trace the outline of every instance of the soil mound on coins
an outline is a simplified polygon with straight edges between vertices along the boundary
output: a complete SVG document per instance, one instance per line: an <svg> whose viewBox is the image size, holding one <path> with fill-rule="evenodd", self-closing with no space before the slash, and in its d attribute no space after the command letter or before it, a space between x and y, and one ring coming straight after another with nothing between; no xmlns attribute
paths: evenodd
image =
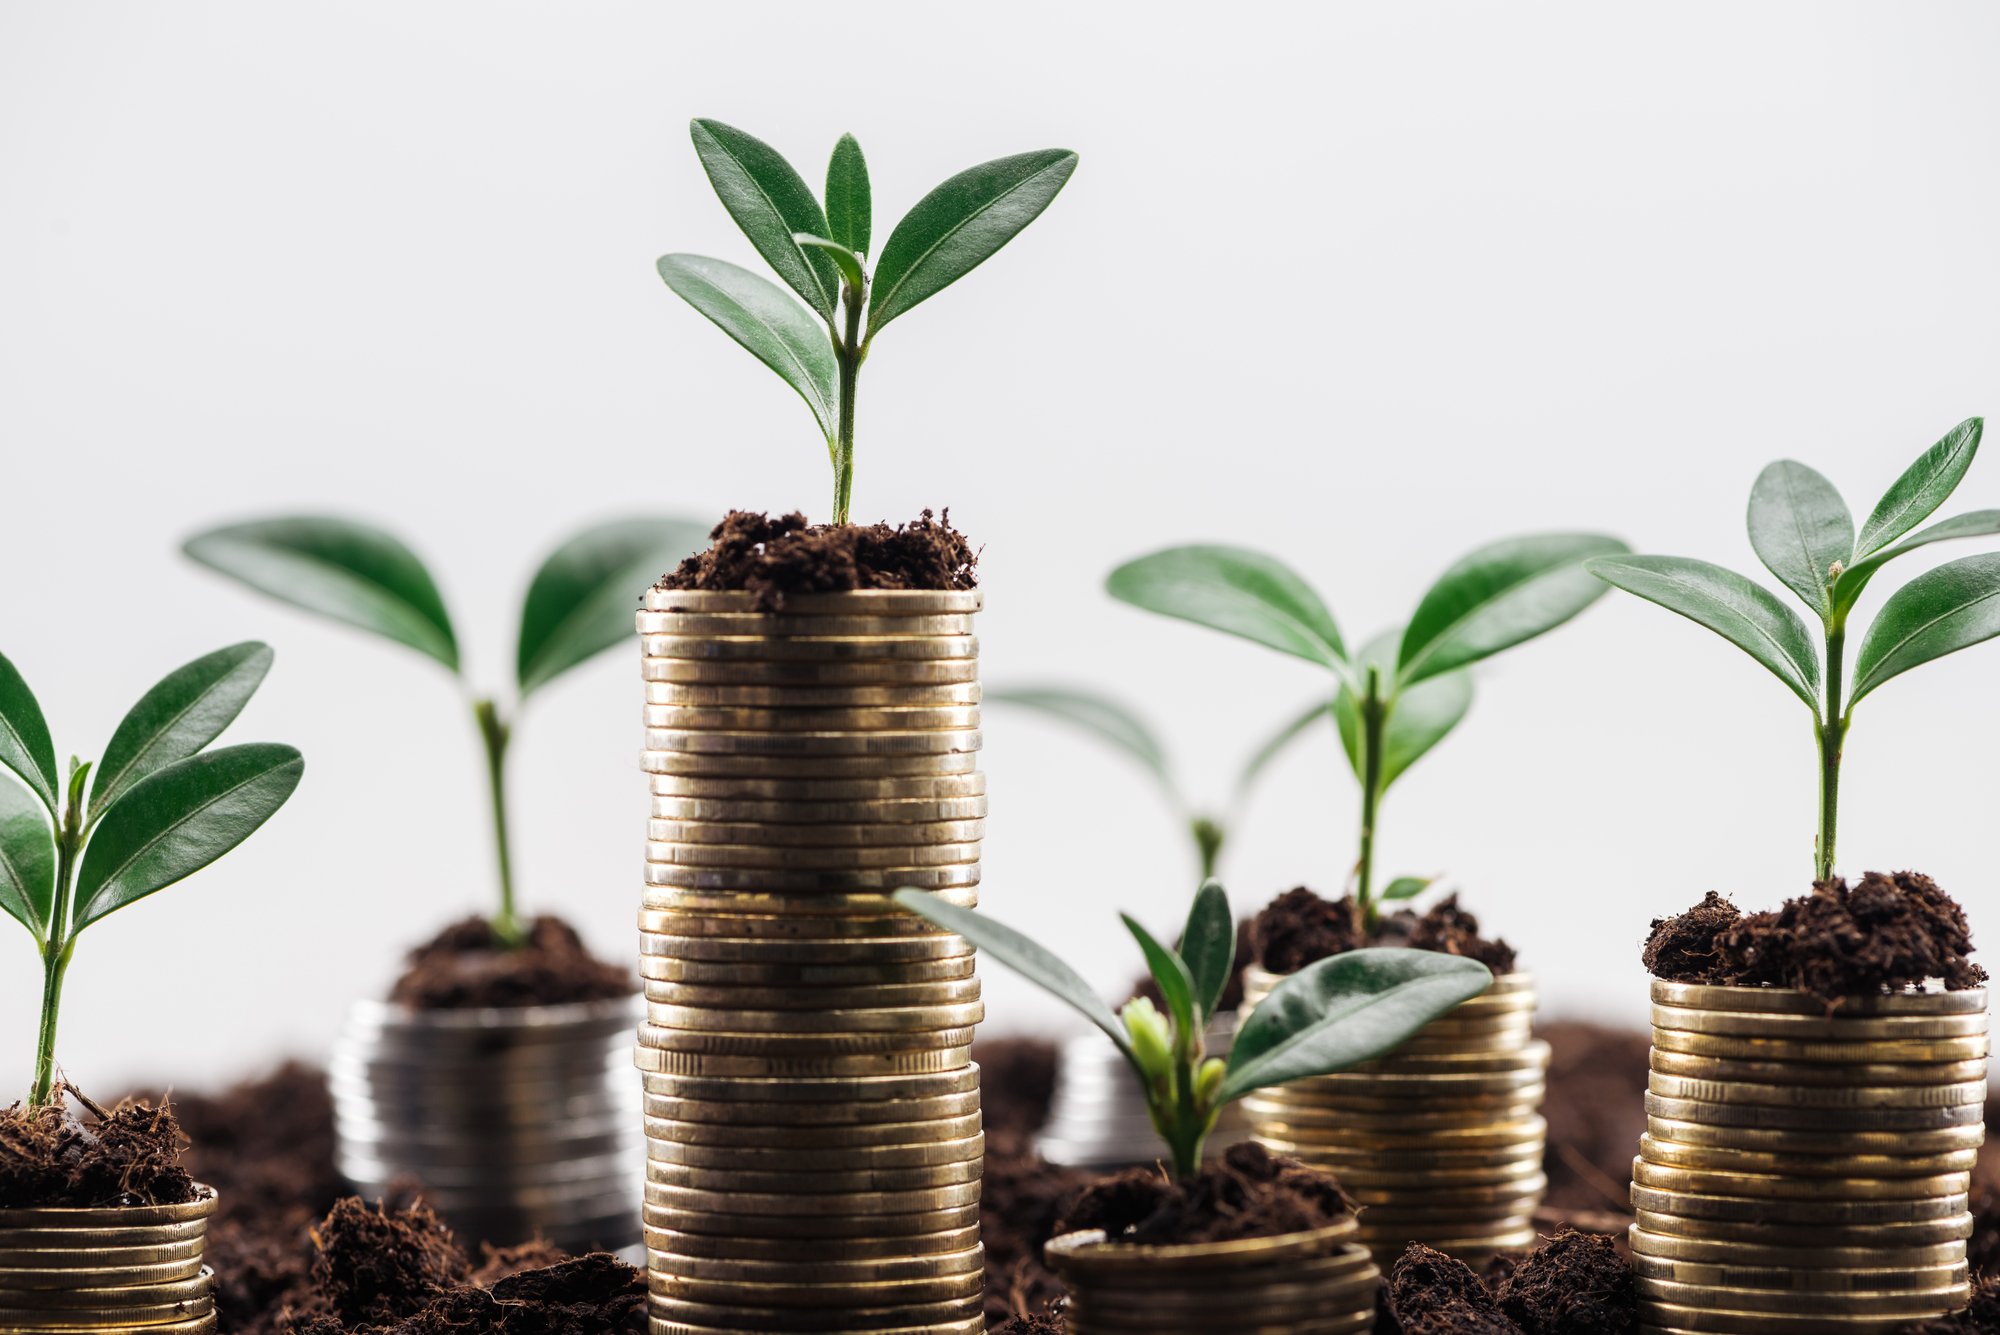
<svg viewBox="0 0 2000 1335"><path fill-rule="evenodd" d="M1986 981L1986 971L1967 958L1973 949L1964 909L1929 877L1914 872L1870 873L1852 887L1841 877L1816 884L1810 894L1787 901L1778 911L1744 915L1713 891L1685 915L1657 921L1641 957L1656 975L1673 981L1719 985L1782 986L1805 991L1835 1004L1841 997L1892 992L1938 978L1952 991L1976 987Z"/></svg>
<svg viewBox="0 0 2000 1335"><path fill-rule="evenodd" d="M592 956L572 926L553 916L532 918L523 944L510 948L496 936L489 921L478 916L461 920L409 954L406 970L391 991L391 1000L417 1009L442 1010L583 1003L623 998L636 991L628 971Z"/></svg>
<svg viewBox="0 0 2000 1335"><path fill-rule="evenodd" d="M1046 1124L1059 1075L1059 1049L1056 1042L1022 1035L980 1040L974 1044L973 1059L980 1067L985 1132L1013 1132L1026 1137Z"/></svg>
<svg viewBox="0 0 2000 1335"><path fill-rule="evenodd" d="M1091 1180L1086 1172L1047 1163L1033 1148L1025 1133L995 1125L991 1097L988 1093L986 1150L981 1197L981 1233L985 1251L985 1310L989 1321L1042 1312L1066 1291L1043 1262L1043 1247L1055 1233L1061 1207ZM982 1081L991 1079L992 1067L983 1067Z"/></svg>
<svg viewBox="0 0 2000 1335"><path fill-rule="evenodd" d="M756 595L759 610L783 611L787 595L876 589L951 591L975 588L977 555L964 536L950 525L948 509L940 519L925 509L920 518L901 525L812 525L797 511L776 519L760 512L732 511L711 531L712 547L686 559L654 585L658 590L743 591Z"/></svg>
<svg viewBox="0 0 2000 1335"><path fill-rule="evenodd" d="M1521 1335L1520 1329L1501 1310L1497 1300L1467 1264L1421 1244L1411 1244L1397 1260L1387 1279L1386 1292L1389 1311L1404 1335Z"/></svg>
<svg viewBox="0 0 2000 1335"><path fill-rule="evenodd" d="M170 1106L126 1100L107 1110L89 1102L71 1086L60 1089L84 1105L81 1116L62 1104L33 1109L20 1104L0 1112L0 1208L78 1207L83 1208L184 1204L196 1199L195 1179L180 1160L185 1141Z"/></svg>
<svg viewBox="0 0 2000 1335"><path fill-rule="evenodd" d="M1633 1272L1611 1237L1564 1228L1522 1260L1517 1261L1496 1288L1499 1310L1530 1335L1628 1335L1637 1327L1637 1295Z"/></svg>
<svg viewBox="0 0 2000 1335"><path fill-rule="evenodd" d="M1291 973L1319 960L1364 947L1389 946L1419 949L1473 958L1500 975L1514 971L1517 953L1502 939L1481 937L1477 918L1460 907L1456 893L1446 897L1421 915L1407 908L1382 918L1372 936L1362 930L1360 915L1352 895L1330 902L1303 886L1280 895L1252 920L1250 942L1256 963L1271 973Z"/></svg>
<svg viewBox="0 0 2000 1335"><path fill-rule="evenodd" d="M1291 1159L1275 1156L1253 1141L1230 1146L1219 1159L1209 1161L1195 1178L1177 1184L1155 1169L1136 1168L1096 1181L1062 1206L1055 1233L1099 1229L1112 1241L1152 1245L1215 1242L1270 1236L1324 1227L1351 1213L1355 1207L1332 1175Z"/></svg>

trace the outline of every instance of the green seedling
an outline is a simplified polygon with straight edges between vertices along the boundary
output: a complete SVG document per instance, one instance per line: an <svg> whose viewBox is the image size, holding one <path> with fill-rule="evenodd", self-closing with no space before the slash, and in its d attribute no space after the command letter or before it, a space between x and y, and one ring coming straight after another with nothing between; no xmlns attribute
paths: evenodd
<svg viewBox="0 0 2000 1335"><path fill-rule="evenodd" d="M1398 876L1376 894L1373 864L1380 804L1391 785L1461 722L1473 699L1470 665L1541 635L1575 617L1604 591L1582 567L1586 558L1628 550L1622 542L1602 535L1561 533L1524 536L1483 546L1451 566L1424 595L1407 625L1384 632L1351 654L1325 602L1303 578L1271 556L1232 546L1174 547L1127 563L1107 577L1108 592L1133 606L1223 631L1319 664L1333 673L1336 689L1328 705L1361 790L1358 853L1351 885L1364 932L1375 930L1382 902L1415 898L1437 878Z"/></svg>
<svg viewBox="0 0 2000 1335"><path fill-rule="evenodd" d="M804 305L775 284L739 266L692 254L668 254L656 262L660 275L672 289L794 388L807 403L826 441L834 473L833 523L849 522L855 447L855 400L859 372L877 334L890 322L959 279L996 253L1044 210L1071 176L1079 159L1069 150L1050 149L997 159L963 171L932 190L898 222L871 262L872 200L868 169L857 141L849 134L836 143L827 172L824 204L778 150L742 131L713 120L697 119L690 126L695 149L723 205L768 265Z"/></svg>
<svg viewBox="0 0 2000 1335"><path fill-rule="evenodd" d="M1153 779L1192 841L1203 881L1217 875L1221 853L1256 784L1269 765L1328 711L1321 701L1286 722L1256 750L1238 775L1228 805L1220 810L1199 806L1186 795L1157 731L1127 705L1100 693L1062 685L991 690L985 696L988 701L1032 709L1067 723L1115 747L1140 764Z"/></svg>
<svg viewBox="0 0 2000 1335"><path fill-rule="evenodd" d="M497 940L512 945L523 940L524 927L516 906L504 765L519 712L529 697L562 674L631 636L638 593L707 540L707 525L671 518L641 518L602 523L571 536L544 559L525 592L517 640L515 708L507 711L493 694L467 694L483 750L497 859L499 906L492 923ZM280 601L367 630L416 650L465 680L454 626L434 578L410 548L383 530L347 519L309 516L256 520L215 528L189 539L183 550L194 560Z"/></svg>
<svg viewBox="0 0 2000 1335"><path fill-rule="evenodd" d="M1824 881L1834 872L1841 758L1857 702L1905 671L2000 634L2000 553L1968 556L1922 573L1887 598L1862 638L1849 687L1845 645L1850 615L1868 584L1889 560L1942 540L2000 534L2000 510L1971 511L1911 532L1942 505L1966 475L1980 443L1983 420L1964 421L1928 450L1895 481L1857 532L1846 503L1827 478L1804 464L1785 459L1765 467L1753 487L1746 516L1750 542L1761 563L1807 606L1819 623L1818 643L1804 620L1764 587L1726 568L1690 558L1642 555L1593 560L1588 567L1598 578L1705 626L1742 649L1781 680L1812 712L1819 768L1819 813L1815 849L1815 880Z"/></svg>
<svg viewBox="0 0 2000 1335"><path fill-rule="evenodd" d="M55 1049L64 980L81 932L110 915L200 870L243 842L290 798L303 773L303 757L289 745L251 743L204 750L241 712L273 662L269 646L248 641L207 655L172 672L146 692L119 723L95 766L71 756L66 779L59 779L57 753L40 704L13 663L0 655L0 764L21 782L0 778L0 908L33 934L42 960L44 981L30 1107L55 1101Z"/></svg>
<svg viewBox="0 0 2000 1335"><path fill-rule="evenodd" d="M1001 923L910 888L895 892L897 903L972 943L1076 1010L1107 1035L1130 1064L1142 1085L1152 1124L1169 1148L1172 1175L1184 1181L1199 1172L1204 1144L1224 1106L1255 1091L1350 1068L1391 1052L1432 1020L1489 988L1493 975L1477 961L1435 952L1381 948L1352 951L1320 961L1286 978L1241 1022L1227 1057L1208 1056L1205 1032L1234 968L1235 926L1227 897L1219 883L1208 881L1196 895L1177 950L1162 944L1129 915L1122 915L1167 1003L1164 1015L1145 997L1135 998L1115 1014L1072 967L1035 942Z"/></svg>

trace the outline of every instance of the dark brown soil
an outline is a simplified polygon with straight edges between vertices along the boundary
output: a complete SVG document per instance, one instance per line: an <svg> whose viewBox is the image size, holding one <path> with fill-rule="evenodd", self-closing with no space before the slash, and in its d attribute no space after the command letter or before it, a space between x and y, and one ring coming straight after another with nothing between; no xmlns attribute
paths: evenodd
<svg viewBox="0 0 2000 1335"><path fill-rule="evenodd" d="M0 1208L59 1207L87 1208L188 1203L196 1198L195 1178L180 1161L185 1142L173 1113L164 1101L156 1107L128 1099L105 1111L69 1086L62 1089L84 1106L80 1115L59 1104L33 1110L21 1104L0 1112Z"/></svg>
<svg viewBox="0 0 2000 1335"><path fill-rule="evenodd" d="M982 1040L974 1045L973 1059L981 1068L981 1087L985 1130L990 1136L997 1132L1011 1132L1026 1137L1046 1124L1059 1074L1059 1045L1044 1039L1017 1036Z"/></svg>
<svg viewBox="0 0 2000 1335"><path fill-rule="evenodd" d="M1275 1235L1324 1227L1351 1213L1354 1207L1333 1176L1294 1160L1272 1155L1253 1141L1230 1146L1218 1160L1210 1160L1196 1177L1177 1184L1155 1169L1135 1168L1096 1181L1063 1206L1055 1230L1057 1234L1099 1228L1113 1241L1159 1245L1224 1241Z"/></svg>
<svg viewBox="0 0 2000 1335"><path fill-rule="evenodd" d="M1393 1266L1387 1280L1388 1305L1393 1318L1405 1335L1520 1335L1519 1329L1500 1309L1497 1301L1469 1265L1421 1244L1411 1244Z"/></svg>
<svg viewBox="0 0 2000 1335"><path fill-rule="evenodd" d="M975 588L977 555L963 535L950 525L948 509L939 520L927 509L919 519L902 525L811 525L797 511L778 519L749 511L732 511L711 531L712 548L690 557L656 584L658 590L746 591L756 595L760 610L782 611L787 595L868 589L959 590Z"/></svg>
<svg viewBox="0 0 2000 1335"><path fill-rule="evenodd" d="M1514 1265L1496 1289L1500 1310L1530 1335L1626 1335L1637 1326L1637 1294L1630 1263L1620 1255L1612 1238L1565 1228Z"/></svg>
<svg viewBox="0 0 2000 1335"><path fill-rule="evenodd" d="M426 1206L392 1212L379 1205L370 1207L354 1197L341 1200L311 1235L317 1253L310 1273L319 1308L348 1327L389 1326L470 1283L472 1267L446 1227Z"/></svg>
<svg viewBox="0 0 2000 1335"><path fill-rule="evenodd" d="M418 1009L443 1010L573 1004L629 997L636 989L629 971L591 955L573 928L556 917L544 916L531 919L524 944L510 949L497 938L488 919L473 916L456 923L408 955L408 967L391 991L391 1000Z"/></svg>
<svg viewBox="0 0 2000 1335"><path fill-rule="evenodd" d="M1478 919L1460 907L1456 893L1445 897L1421 915L1407 907L1381 919L1372 937L1362 930L1359 909L1351 895L1330 902L1303 886L1280 895L1252 920L1251 944L1256 962L1271 973L1289 974L1323 958L1370 946L1399 946L1475 958L1498 974L1513 972L1517 954L1504 940L1480 936Z"/></svg>
<svg viewBox="0 0 2000 1335"><path fill-rule="evenodd" d="M1537 1033L1551 1045L1551 1060L1543 1112L1548 1124L1546 1169L1550 1182L1545 1204L1565 1216L1589 1212L1629 1210L1630 1162L1647 1122L1641 1096L1648 1079L1650 1042L1644 1031L1607 1028L1577 1021L1556 1021L1541 1026Z"/></svg>
<svg viewBox="0 0 2000 1335"><path fill-rule="evenodd" d="M1065 1291L1043 1260L1043 1247L1054 1234L1062 1206L1090 1183L1089 1173L1047 1163L1033 1148L1026 1133L994 1126L990 1093L981 1206L982 1241L985 1247L986 1284L985 1301L988 1320L1043 1314ZM990 1079L989 1068L982 1071L982 1086Z"/></svg>
<svg viewBox="0 0 2000 1335"><path fill-rule="evenodd" d="M1065 1335L1065 1327L1059 1319L1049 1315L1037 1315L1011 1318L997 1326L989 1326L989 1335Z"/></svg>
<svg viewBox="0 0 2000 1335"><path fill-rule="evenodd" d="M1816 884L1811 894L1787 901L1778 911L1739 916L1729 903L1712 893L1685 915L1656 922L1642 957L1655 974L1673 981L1727 985L1790 987L1808 992L1834 1005L1843 997L1884 993L1940 979L1950 991L1976 987L1986 980L1986 970L1968 960L1972 945L1964 910L1930 878L1914 872L1870 873L1852 888L1841 878Z"/></svg>
<svg viewBox="0 0 2000 1335"><path fill-rule="evenodd" d="M1974 1219L1974 1232L1968 1243L1968 1262L1973 1275L2000 1276L2000 1098L1989 1097L1986 1108L1987 1135L1972 1176L1970 1209Z"/></svg>

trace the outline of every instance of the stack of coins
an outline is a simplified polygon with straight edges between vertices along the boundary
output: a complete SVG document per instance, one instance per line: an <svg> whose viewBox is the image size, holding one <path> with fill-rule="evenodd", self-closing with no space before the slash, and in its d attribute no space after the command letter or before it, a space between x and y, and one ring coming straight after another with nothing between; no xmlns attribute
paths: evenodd
<svg viewBox="0 0 2000 1335"><path fill-rule="evenodd" d="M419 1183L425 1200L469 1247L481 1241L507 1246L540 1237L572 1251L624 1249L639 1242L638 1180L642 1160L637 1097L629 1075L629 1041L640 1003L635 998L569 1005L467 1010L419 1010L395 1004L363 1001L351 1012L329 1067L340 1172L367 1199L385 1197L399 1178Z"/></svg>
<svg viewBox="0 0 2000 1335"><path fill-rule="evenodd" d="M653 1335L878 1330L939 1335L983 1331L983 1256L977 1229L983 1155L978 1074L969 1049L983 1011L970 943L898 908L889 892L912 886L962 908L976 905L984 806L973 592L870 591L790 597L783 613L757 612L748 594L653 591L639 616L647 687L645 768L652 776L653 801L641 935L647 1013L636 1051L645 1089L648 1148L645 1211Z"/></svg>
<svg viewBox="0 0 2000 1335"><path fill-rule="evenodd" d="M144 1329L151 1335L196 1335L214 1330L216 1322L211 1272L204 1267L205 1230L217 1200L213 1190L200 1186L197 1200L180 1205L97 1208L0 1208L0 1331L28 1335Z"/></svg>
<svg viewBox="0 0 2000 1335"><path fill-rule="evenodd" d="M1787 989L1697 986L1654 980L1647 1131L1632 1173L1636 1222L1630 1233L1644 1326L1652 1330L1754 1334L1836 1330L1864 1335L1954 1311L1968 1300L1969 1173L1983 1139L1987 1041L1984 991L1857 996L1830 1007L1819 998Z"/></svg>
<svg viewBox="0 0 2000 1335"><path fill-rule="evenodd" d="M1107 1241L1101 1231L1080 1232L1056 1238L1046 1246L1046 1257L1071 1291L1065 1318L1068 1335L1209 1335L1282 1332L1286 1335L1360 1335L1375 1328L1380 1272L1366 1248L1353 1244L1355 1221L1351 1217L1324 1229L1266 1237L1203 1244L1144 1245Z"/></svg>
<svg viewBox="0 0 2000 1335"><path fill-rule="evenodd" d="M1155 1163L1162 1157L1162 1144L1150 1116L1143 1089L1125 1057L1096 1032L1067 1039L1060 1048L1057 1081L1049 1113L1037 1146L1048 1161L1075 1167L1106 1168ZM1226 1106L1204 1149L1210 1158L1249 1136L1249 1129L1238 1103ZM1207 1051L1218 1056L1226 1053L1235 1033L1235 1014L1226 1012L1212 1020L1207 1033Z"/></svg>
<svg viewBox="0 0 2000 1335"><path fill-rule="evenodd" d="M1547 1043L1531 1038L1536 995L1531 974L1497 975L1490 990L1438 1018L1390 1055L1346 1071L1260 1092L1243 1100L1253 1133L1266 1147L1333 1172L1361 1206L1358 1241L1387 1266L1412 1242L1422 1243L1477 1265L1499 1250L1531 1245L1536 1235L1531 1218L1545 1194L1546 1123L1540 1114L1550 1053ZM1282 978L1255 967L1246 970L1246 1008L1255 1006Z"/></svg>

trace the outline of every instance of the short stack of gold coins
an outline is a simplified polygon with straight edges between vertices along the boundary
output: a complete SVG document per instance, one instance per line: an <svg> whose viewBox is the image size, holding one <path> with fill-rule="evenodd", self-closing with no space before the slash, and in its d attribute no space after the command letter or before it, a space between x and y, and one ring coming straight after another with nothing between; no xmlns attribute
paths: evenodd
<svg viewBox="0 0 2000 1335"><path fill-rule="evenodd" d="M644 1213L653 1333L893 1331L937 1335L982 1331L983 1253L977 1232L983 1153L978 1072L969 1049L983 1011L971 944L895 907L889 892L912 886L964 907L976 905L985 804L980 748L975 592L869 591L789 596L781 612L760 611L748 594L652 590L638 618L647 691L645 767L653 785L640 965L648 1008L636 1051L645 1086L648 1162Z"/></svg>
<svg viewBox="0 0 2000 1335"><path fill-rule="evenodd" d="M216 1328L212 1275L204 1266L205 1227L216 1206L216 1194L199 1186L197 1199L187 1204L96 1208L0 1208L0 1330L13 1335L62 1335L144 1329L150 1335L198 1335Z"/></svg>
<svg viewBox="0 0 2000 1335"><path fill-rule="evenodd" d="M1531 1217L1545 1194L1546 1123L1540 1113L1551 1049L1531 1034L1537 994L1532 974L1497 974L1491 988L1435 1020L1388 1056L1342 1072L1256 1093L1243 1101L1254 1136L1268 1148L1332 1172L1360 1206L1358 1241L1385 1267L1415 1241L1478 1265L1498 1251L1531 1245L1536 1235ZM1268 994L1282 978L1254 966L1245 971L1245 1013Z"/></svg>
<svg viewBox="0 0 2000 1335"><path fill-rule="evenodd" d="M1698 985L1652 981L1652 1047L1645 1136L1633 1170L1634 1225L1630 1231L1644 1330L1749 1335L1836 1331L1867 1335L1961 1308L1970 1295L1966 1256L1970 1170L1983 1140L1987 1042L1986 993L1982 990L1849 997L1836 1004L1790 989Z"/></svg>

